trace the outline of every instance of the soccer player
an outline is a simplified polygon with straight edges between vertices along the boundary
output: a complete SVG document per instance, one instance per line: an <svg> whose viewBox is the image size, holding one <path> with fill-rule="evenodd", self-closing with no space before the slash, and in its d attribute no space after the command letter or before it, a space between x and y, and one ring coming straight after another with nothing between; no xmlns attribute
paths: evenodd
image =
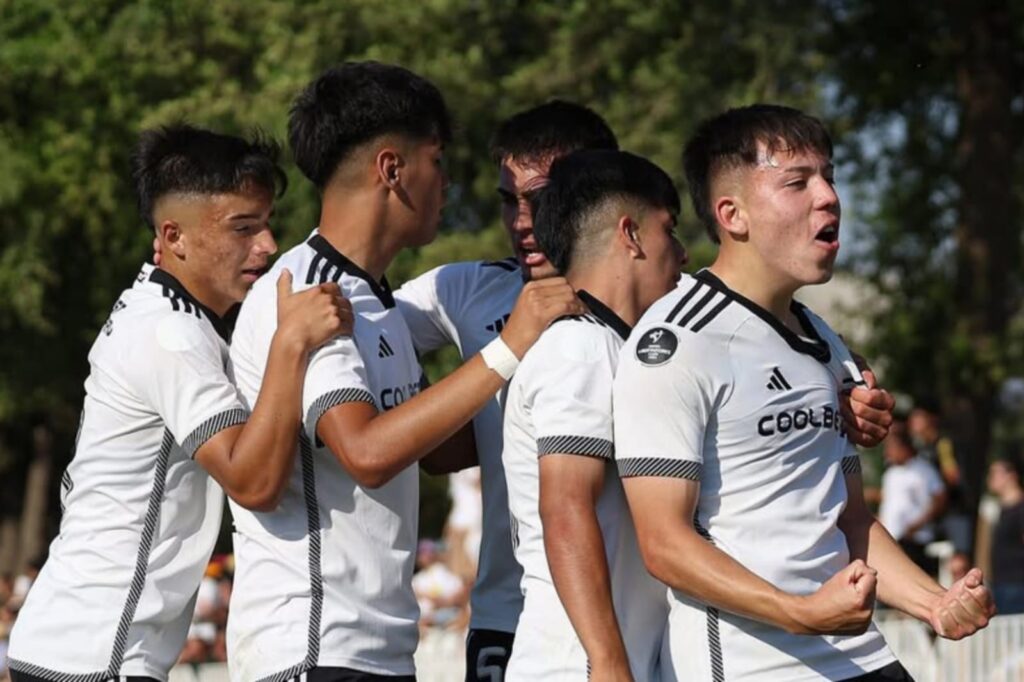
<svg viewBox="0 0 1024 682"><path fill-rule="evenodd" d="M673 588L672 607L662 653L663 678L669 680L909 680L871 621L875 597L931 625L940 636L958 640L985 626L993 613L992 598L976 569L946 591L911 562L864 506L859 460L838 417L837 391L861 379L842 342L823 320L792 299L801 287L829 280L839 246L840 204L833 185L832 142L819 120L784 106L756 105L727 112L704 123L685 148L684 163L694 208L721 249L712 267L688 278L648 310L622 351L614 392L616 455L645 561L652 573Z"/></svg>
<svg viewBox="0 0 1024 682"><path fill-rule="evenodd" d="M513 116L498 127L492 146L492 155L499 168L499 191L502 201L502 220L517 257L499 261L471 261L440 266L403 285L394 295L409 328L415 348L421 353L455 343L463 359L470 358L500 335L525 281L542 279L557 274L537 245L533 232L531 202L546 182L550 164L557 158L577 149L617 149L616 137L602 118L586 107L556 99ZM523 572L513 554L505 480L501 462L503 392L498 392L474 418L473 425L482 483L483 527L476 580L471 595L471 621L467 641L466 679L471 682L500 680L509 658L522 602L520 583Z"/></svg>
<svg viewBox="0 0 1024 682"><path fill-rule="evenodd" d="M268 352L264 390L251 413L231 382L228 365L229 311L242 299L277 248L268 226L276 190L285 188L275 146L180 125L142 133L131 161L140 214L162 243L163 265L157 269L145 265L131 288L121 294L89 354L90 372L75 455L63 478L61 531L18 619L11 638L10 665L14 681L115 680L164 680L185 640L196 593L220 529L222 494L216 480L241 506L272 508L292 463L304 371L309 351L352 325L333 283L292 295L287 274L281 275L276 292L279 325Z"/></svg>
<svg viewBox="0 0 1024 682"><path fill-rule="evenodd" d="M418 470L414 465L461 428L505 385L525 351L553 318L583 310L564 278L532 283L522 291L501 334L450 376L420 393L421 370L404 320L383 274L401 248L429 243L437 231L447 178L442 168L443 146L450 136L448 113L441 95L430 82L400 67L362 61L327 70L299 95L290 113L289 136L298 167L317 186L322 198L320 225L306 241L282 255L271 272L287 267L300 274L298 286L337 281L355 311L354 337L325 344L310 360L303 396L299 463L277 511L258 514L235 507L237 569L228 625L229 667L238 681L304 679L311 682L412 678L418 611L411 584L417 532ZM265 351L276 326L273 285L261 279L243 305L231 351L241 392L251 399L259 393ZM443 447L430 466L450 468L443 458L462 453Z"/></svg>
<svg viewBox="0 0 1024 682"><path fill-rule="evenodd" d="M643 310L674 287L686 254L674 233L680 198L667 174L645 159L620 151L578 151L554 162L537 210L535 231L549 262L569 280L589 309L589 315L563 318L551 326L528 352L509 385L504 424L504 464L516 541L515 554L523 568L525 601L507 674L509 681L657 680L657 663L667 612L666 587L651 577L643 565L614 459L612 424L612 385L620 349Z"/></svg>

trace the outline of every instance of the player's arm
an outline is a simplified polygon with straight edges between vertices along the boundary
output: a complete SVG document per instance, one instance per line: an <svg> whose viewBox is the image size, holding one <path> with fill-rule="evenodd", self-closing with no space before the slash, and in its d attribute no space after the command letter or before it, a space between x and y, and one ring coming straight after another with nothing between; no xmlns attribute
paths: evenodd
<svg viewBox="0 0 1024 682"><path fill-rule="evenodd" d="M364 402L348 402L337 405L326 411L317 422L315 431L359 485L371 488L382 486L408 466L439 446L477 413L507 381L484 362L478 353L448 376L411 399L384 413L378 413L374 405ZM508 324L500 334L504 343L517 358L521 358L551 321L564 315L583 313L584 309L564 277L528 283L518 299Z"/></svg>
<svg viewBox="0 0 1024 682"><path fill-rule="evenodd" d="M257 401L247 422L221 430L204 443L195 453L196 460L223 488L230 497L243 507L259 511L269 511L277 506L292 470L300 426L301 400L308 355L316 347L339 334L352 334L353 317L349 303L341 297L337 284L328 283L297 293L291 293L291 275L286 270L278 280L278 326L271 344L264 376Z"/></svg>
<svg viewBox="0 0 1024 682"><path fill-rule="evenodd" d="M457 431L440 446L432 451L420 461L420 465L424 472L430 475L444 475L454 473L479 464L475 435L472 422L468 422Z"/></svg>
<svg viewBox="0 0 1024 682"><path fill-rule="evenodd" d="M600 674L603 679L631 680L630 667L614 609L604 542L596 512L597 501L602 489L606 465L605 459L568 454L553 453L540 456L539 473L539 507L542 523L545 549L554 584L560 599L585 650L594 674Z"/></svg>
<svg viewBox="0 0 1024 682"><path fill-rule="evenodd" d="M863 486L861 473L852 469L845 474L848 497L847 505L839 519L839 526L846 536L852 558L866 561L878 571L878 599L928 624L941 636L955 640L968 636L987 625L995 610L991 593L983 583L982 572L976 567L947 591L909 559L894 539L870 512L863 499Z"/></svg>
<svg viewBox="0 0 1024 682"><path fill-rule="evenodd" d="M692 521L699 496L699 483L693 480L655 477L629 477L623 481L645 563L652 575L673 588L711 606L778 627L795 634L854 634L862 632L868 627L873 609L875 576L874 571L858 560L834 576L815 593L805 596L786 593L754 574L697 532Z"/></svg>

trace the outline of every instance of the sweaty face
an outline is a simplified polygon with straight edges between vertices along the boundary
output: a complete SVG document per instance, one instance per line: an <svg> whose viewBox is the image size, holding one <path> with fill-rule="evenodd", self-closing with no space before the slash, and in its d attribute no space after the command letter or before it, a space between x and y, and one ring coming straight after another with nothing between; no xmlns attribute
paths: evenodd
<svg viewBox="0 0 1024 682"><path fill-rule="evenodd" d="M741 194L749 223L749 240L768 272L796 287L828 281L831 277L839 245L840 202L834 187L834 173L831 160L816 152L795 152L783 148L768 155L765 145L761 145L758 165L753 168L740 170Z"/></svg>
<svg viewBox="0 0 1024 682"><path fill-rule="evenodd" d="M675 287L679 279L681 270L688 260L685 248L676 235L676 217L666 209L648 209L642 217L637 235L637 239L647 257L636 264L641 269L638 273L643 308L648 307Z"/></svg>
<svg viewBox="0 0 1024 682"><path fill-rule="evenodd" d="M408 216L410 221L408 246L418 246L428 244L436 237L445 201L445 194L448 184L448 178L443 166L443 145L437 141L410 143L403 155L404 164L399 171L404 204L410 212Z"/></svg>
<svg viewBox="0 0 1024 682"><path fill-rule="evenodd" d="M195 202L195 221L181 227L187 250L183 265L197 290L192 292L218 314L222 314L235 304L241 301L258 277L266 271L270 256L277 252L277 246L271 232L269 222L273 207L273 195L263 188L252 188L246 191L202 197Z"/></svg>
<svg viewBox="0 0 1024 682"><path fill-rule="evenodd" d="M500 165L498 190L502 203L502 222L510 238L514 254L518 259L525 280L535 280L554 276L558 273L540 250L533 234L532 203L539 192L548 182L548 173L553 159L549 159L522 164L507 156Z"/></svg>

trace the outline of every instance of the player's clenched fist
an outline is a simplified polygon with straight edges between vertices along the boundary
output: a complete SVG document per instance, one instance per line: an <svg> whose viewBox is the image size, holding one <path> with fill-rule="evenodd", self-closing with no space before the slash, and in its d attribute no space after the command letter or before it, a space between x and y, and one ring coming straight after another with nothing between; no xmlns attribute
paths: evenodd
<svg viewBox="0 0 1024 682"><path fill-rule="evenodd" d="M582 314L586 312L585 306L576 296L575 292L564 277L553 277L541 280L528 282L524 287L517 300L507 324L501 333L501 338L517 357L521 358L553 320L566 315Z"/></svg>
<svg viewBox="0 0 1024 682"><path fill-rule="evenodd" d="M848 635L864 633L870 624L874 606L877 581L877 572L858 559L836 574L811 595L796 598L796 605L793 615L801 627L796 628L796 634L823 634Z"/></svg>
<svg viewBox="0 0 1024 682"><path fill-rule="evenodd" d="M353 330L354 318L350 302L341 296L340 287L335 283L324 283L296 293L292 293L292 274L287 270L283 270L277 281L278 328L281 333L292 335L309 351L339 335L350 335Z"/></svg>
<svg viewBox="0 0 1024 682"><path fill-rule="evenodd" d="M947 639L958 640L968 636L985 627L996 611L991 593L982 581L982 572L976 567L946 591L933 608L930 615L930 623L937 634Z"/></svg>

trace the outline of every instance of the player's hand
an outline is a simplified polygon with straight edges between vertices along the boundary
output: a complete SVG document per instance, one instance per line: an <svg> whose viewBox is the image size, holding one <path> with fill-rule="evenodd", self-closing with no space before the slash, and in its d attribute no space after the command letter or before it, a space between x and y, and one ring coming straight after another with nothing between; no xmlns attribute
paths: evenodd
<svg viewBox="0 0 1024 682"><path fill-rule="evenodd" d="M797 628L797 634L817 634L850 635L863 633L870 625L874 606L877 581L877 572L858 559L836 574L814 593L805 597L797 597L797 605L792 614L801 627Z"/></svg>
<svg viewBox="0 0 1024 682"><path fill-rule="evenodd" d="M153 264L160 267L162 258L162 246L160 242L159 238L154 237L153 244Z"/></svg>
<svg viewBox="0 0 1024 682"><path fill-rule="evenodd" d="M974 568L945 592L933 608L929 617L930 624L937 634L947 639L958 640L969 636L986 626L996 610L991 592L984 584L981 569Z"/></svg>
<svg viewBox="0 0 1024 682"><path fill-rule="evenodd" d="M848 394L840 393L840 409L846 426L848 439L856 445L863 447L874 447L884 440L893 421L892 412L895 406L895 400L888 392L877 387L875 375L871 370L865 370L863 374L867 387L854 387Z"/></svg>
<svg viewBox="0 0 1024 682"><path fill-rule="evenodd" d="M354 319L350 301L342 297L339 286L335 282L324 283L296 293L292 293L292 274L287 270L283 270L277 281L278 325L279 332L296 339L307 352L340 335L352 335Z"/></svg>
<svg viewBox="0 0 1024 682"><path fill-rule="evenodd" d="M528 282L524 287L517 300L508 322L501 333L501 337L509 348L517 357L521 358L551 322L560 317L585 313L586 309L564 277L553 277L541 280Z"/></svg>

